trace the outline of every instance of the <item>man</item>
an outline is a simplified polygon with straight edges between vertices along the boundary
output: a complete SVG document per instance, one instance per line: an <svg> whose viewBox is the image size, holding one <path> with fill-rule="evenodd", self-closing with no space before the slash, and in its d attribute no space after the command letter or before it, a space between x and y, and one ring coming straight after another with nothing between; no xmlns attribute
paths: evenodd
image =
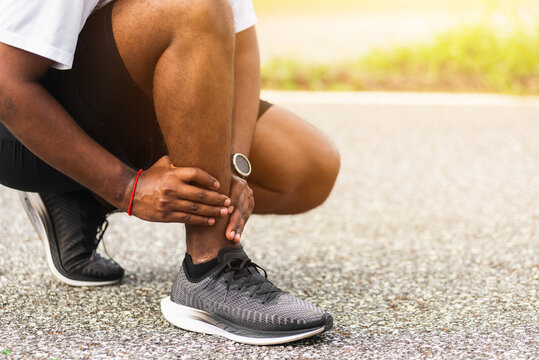
<svg viewBox="0 0 539 360"><path fill-rule="evenodd" d="M316 129L289 112L259 100L259 53L254 25L256 20L251 0L78 0L31 1L5 0L0 3L0 145L0 183L19 190L26 211L44 243L50 268L58 279L75 286L109 285L120 281L125 271L117 264L94 253L106 227L106 214L121 210L148 221L185 223L187 248L184 263L169 295L161 304L164 316L173 324L188 330L220 335L236 341L254 344L275 344L301 339L331 329L331 315L279 289L257 270L240 245L242 231L251 213L293 214L306 211L321 204L331 191L339 169L339 155L333 144Z"/></svg>

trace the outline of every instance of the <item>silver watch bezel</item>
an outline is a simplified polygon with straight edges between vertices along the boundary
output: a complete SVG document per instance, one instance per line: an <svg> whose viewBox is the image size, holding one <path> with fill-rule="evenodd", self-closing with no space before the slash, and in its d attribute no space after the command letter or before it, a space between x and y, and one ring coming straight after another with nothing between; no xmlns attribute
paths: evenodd
<svg viewBox="0 0 539 360"><path fill-rule="evenodd" d="M248 177L251 174L252 168L251 164L248 158L244 155L240 153L236 153L232 155L232 163L235 170L238 174L244 178ZM236 163L238 157L245 159L249 167L249 171L246 173L242 171L239 168Z"/></svg>

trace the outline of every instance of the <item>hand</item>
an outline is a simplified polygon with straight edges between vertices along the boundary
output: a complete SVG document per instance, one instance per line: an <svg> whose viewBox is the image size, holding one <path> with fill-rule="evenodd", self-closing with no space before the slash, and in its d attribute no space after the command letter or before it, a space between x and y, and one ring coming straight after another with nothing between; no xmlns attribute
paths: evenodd
<svg viewBox="0 0 539 360"><path fill-rule="evenodd" d="M215 218L229 215L230 198L217 192L220 186L219 182L212 176L201 169L190 167L175 167L170 161L169 156L165 156L160 159L149 169L140 174L132 207L132 214L144 220L159 222L178 222L195 225L211 226L215 224Z"/></svg>
<svg viewBox="0 0 539 360"><path fill-rule="evenodd" d="M253 192L249 187L247 181L235 175L232 175L230 198L232 202L232 206L228 208L232 211L227 228L226 229L225 235L228 239L237 243L240 241L243 229L254 208L254 201Z"/></svg>

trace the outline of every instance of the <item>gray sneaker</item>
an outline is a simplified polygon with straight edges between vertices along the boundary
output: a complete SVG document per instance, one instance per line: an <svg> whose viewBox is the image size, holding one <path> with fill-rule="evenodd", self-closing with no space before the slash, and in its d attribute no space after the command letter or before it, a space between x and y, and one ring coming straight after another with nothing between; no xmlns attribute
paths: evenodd
<svg viewBox="0 0 539 360"><path fill-rule="evenodd" d="M256 345L268 345L285 343L310 337L331 329L333 324L332 316L311 304L283 291L271 283L267 278L265 271L263 275L257 270L258 266L249 259L242 248L223 248L218 255L218 264L205 275L198 279L191 279L186 268L185 261L173 286L170 297L162 298L161 307L164 317L175 326L191 331L222 336L238 342Z"/></svg>

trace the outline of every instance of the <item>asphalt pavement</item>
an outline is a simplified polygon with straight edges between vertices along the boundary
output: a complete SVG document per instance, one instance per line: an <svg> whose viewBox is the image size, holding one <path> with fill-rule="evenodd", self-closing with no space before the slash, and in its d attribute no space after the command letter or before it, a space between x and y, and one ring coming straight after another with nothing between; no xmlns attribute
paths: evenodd
<svg viewBox="0 0 539 360"><path fill-rule="evenodd" d="M126 280L119 285L101 288L73 288L56 281L48 270L41 244L22 210L15 191L0 186L0 359L100 359L104 358L149 359L539 359L539 109L536 99L522 107L517 100L501 104L470 103L461 107L448 102L397 102L337 102L309 101L288 102L287 106L327 132L337 142L342 154L342 171L330 199L318 209L298 216L253 216L244 236L244 246L253 259L268 270L269 276L277 285L328 310L335 318L334 330L303 342L271 347L249 346L210 336L186 332L170 325L160 313L159 300L168 294L185 250L182 226L148 223L120 214L113 215L105 239L109 253L126 268Z"/></svg>

